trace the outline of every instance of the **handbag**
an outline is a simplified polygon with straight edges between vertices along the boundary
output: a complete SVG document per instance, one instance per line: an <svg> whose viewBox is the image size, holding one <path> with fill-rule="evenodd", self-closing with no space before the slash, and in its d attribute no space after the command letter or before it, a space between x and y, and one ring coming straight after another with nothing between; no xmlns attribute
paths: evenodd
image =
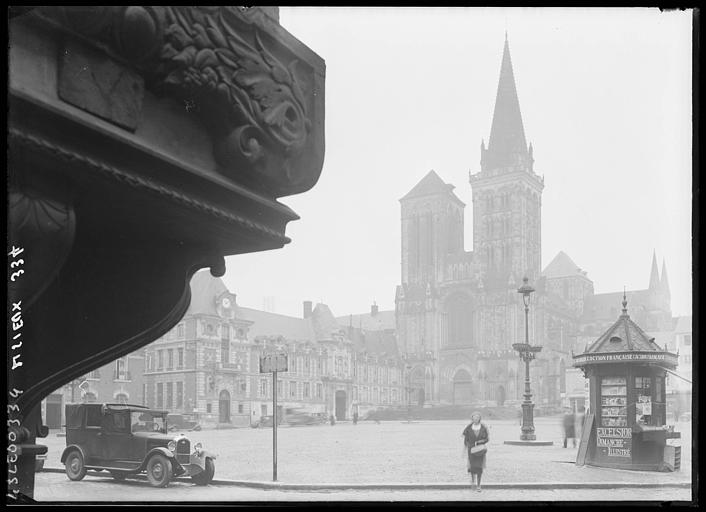
<svg viewBox="0 0 706 512"><path fill-rule="evenodd" d="M470 448L470 453L474 455L481 455L485 453L488 447L484 444L480 444L482 445L477 445Z"/></svg>

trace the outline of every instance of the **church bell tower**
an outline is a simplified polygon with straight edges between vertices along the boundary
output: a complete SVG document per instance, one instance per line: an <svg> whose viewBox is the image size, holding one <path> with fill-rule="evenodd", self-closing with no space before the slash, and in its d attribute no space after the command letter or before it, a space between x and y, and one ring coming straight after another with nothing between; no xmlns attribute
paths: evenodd
<svg viewBox="0 0 706 512"><path fill-rule="evenodd" d="M473 207L473 249L485 275L486 286L506 286L509 281L521 282L522 277L527 276L533 283L539 278L541 269L541 196L544 185L543 178L535 174L532 144L527 145L519 104L508 42L506 34L494 111L488 144L481 143L481 171L469 176L472 189Z"/></svg>

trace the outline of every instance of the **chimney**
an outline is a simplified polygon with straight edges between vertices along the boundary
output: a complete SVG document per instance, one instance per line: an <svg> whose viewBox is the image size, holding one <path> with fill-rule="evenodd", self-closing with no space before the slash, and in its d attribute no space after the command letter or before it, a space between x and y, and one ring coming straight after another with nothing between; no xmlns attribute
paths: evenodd
<svg viewBox="0 0 706 512"><path fill-rule="evenodd" d="M371 316L373 317L377 315L378 313L378 307L376 303L374 303L371 307Z"/></svg>
<svg viewBox="0 0 706 512"><path fill-rule="evenodd" d="M307 318L311 317L312 313L312 301L304 301L303 304L303 318Z"/></svg>

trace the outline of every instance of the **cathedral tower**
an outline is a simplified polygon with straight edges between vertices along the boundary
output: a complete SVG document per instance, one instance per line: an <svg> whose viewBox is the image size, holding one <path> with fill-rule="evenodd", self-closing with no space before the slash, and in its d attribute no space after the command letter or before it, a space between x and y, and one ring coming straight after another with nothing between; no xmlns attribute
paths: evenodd
<svg viewBox="0 0 706 512"><path fill-rule="evenodd" d="M463 251L463 215L465 204L453 193L454 185L446 184L432 169L412 190L401 199L402 247L402 283L425 286L430 283L436 285L442 281L447 255Z"/></svg>
<svg viewBox="0 0 706 512"><path fill-rule="evenodd" d="M474 252L485 273L486 285L493 287L506 286L509 280L519 283L525 274L533 283L539 278L541 266L541 194L544 186L543 181L533 170L533 148L526 141L507 38L506 37L503 53L493 118L488 146L481 144L481 171L470 175L473 201L473 222Z"/></svg>

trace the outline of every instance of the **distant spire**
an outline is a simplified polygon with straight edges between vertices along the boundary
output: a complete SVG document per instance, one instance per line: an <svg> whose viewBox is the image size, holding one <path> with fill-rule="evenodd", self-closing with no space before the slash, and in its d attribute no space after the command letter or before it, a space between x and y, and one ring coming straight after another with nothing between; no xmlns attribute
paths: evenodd
<svg viewBox="0 0 706 512"><path fill-rule="evenodd" d="M505 40L495 105L485 164L485 168L491 169L516 165L527 161L528 152L518 98L510 54L509 45L507 38Z"/></svg>
<svg viewBox="0 0 706 512"><path fill-rule="evenodd" d="M651 270L649 285L649 290L655 291L659 288L660 282L658 269L656 256L656 252L653 248L653 256Z"/></svg>
<svg viewBox="0 0 706 512"><path fill-rule="evenodd" d="M670 294L670 290L667 273L666 262L664 258L663 259L662 270L660 280L660 287L662 292L669 296Z"/></svg>

